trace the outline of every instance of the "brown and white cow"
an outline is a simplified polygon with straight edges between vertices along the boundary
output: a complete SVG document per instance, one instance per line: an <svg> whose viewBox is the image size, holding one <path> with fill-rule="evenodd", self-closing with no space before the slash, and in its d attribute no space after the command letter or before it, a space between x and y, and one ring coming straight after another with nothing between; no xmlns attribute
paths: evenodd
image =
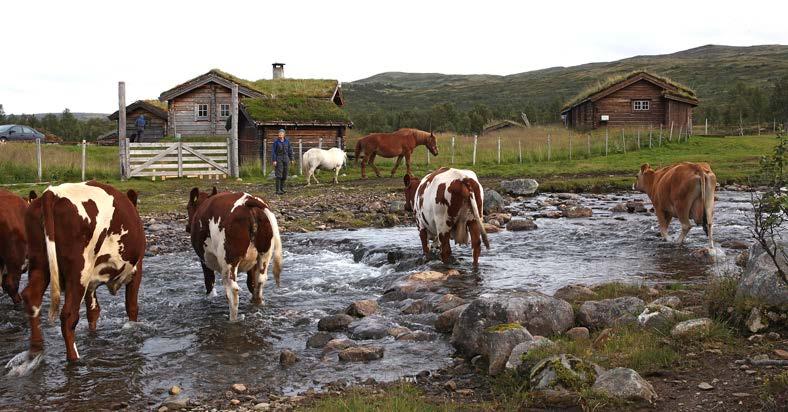
<svg viewBox="0 0 788 412"><path fill-rule="evenodd" d="M27 265L27 253L26 233L24 225L24 216L28 205L28 201L8 191L0 189L0 274L3 289L12 299L15 304L21 303L21 297L18 292L18 288L22 273L26 271ZM35 200L36 194L31 191L29 196Z"/></svg>
<svg viewBox="0 0 788 412"><path fill-rule="evenodd" d="M454 239L456 244L467 244L470 238L473 254L473 264L477 266L482 241L489 250L489 242L481 218L483 207L483 189L475 173L471 171L444 167L434 171L420 180L410 175L404 176L406 202L405 209L414 212L425 258L430 259L429 239L441 246L441 260L445 263L449 263L451 256L450 240Z"/></svg>
<svg viewBox="0 0 788 412"><path fill-rule="evenodd" d="M201 262L207 294L213 293L215 271L221 275L226 294L230 307L230 321L237 321L239 300L238 272L247 272L247 287L253 295L252 302L258 305L263 304L263 288L266 281L269 264L273 258L273 273L278 288L280 284L280 275L282 267L282 247L278 224L274 214L263 200L247 193L229 192L218 193L214 187L211 193L201 192L195 187L191 192L187 207L189 220L186 229L190 233L193 247Z"/></svg>
<svg viewBox="0 0 788 412"><path fill-rule="evenodd" d="M125 308L130 321L138 321L138 293L142 276L142 268L146 242L141 221L136 209L137 195L132 189L125 194L106 184L91 181L82 183L68 183L50 187L37 199L31 202L25 217L25 225L27 230L29 262L28 285L22 293L31 324L30 358L42 351L43 345L39 316L45 288L50 287L49 321L54 321L60 308L61 293L66 294L60 318L61 328L69 361L76 361L79 357L73 333L79 320L79 305L84 300L90 330L95 330L100 309L95 290L104 284L114 296L120 288L125 285Z"/></svg>
<svg viewBox="0 0 788 412"><path fill-rule="evenodd" d="M664 239L668 241L668 228L672 218L676 217L681 221L682 229L677 243L682 243L692 226L689 219L702 226L708 237L709 246L713 251L713 224L714 202L716 186L716 176L707 163L697 163L683 162L654 170L647 164L643 164L637 176L637 181L633 188L647 194L653 204L660 228L660 233Z"/></svg>

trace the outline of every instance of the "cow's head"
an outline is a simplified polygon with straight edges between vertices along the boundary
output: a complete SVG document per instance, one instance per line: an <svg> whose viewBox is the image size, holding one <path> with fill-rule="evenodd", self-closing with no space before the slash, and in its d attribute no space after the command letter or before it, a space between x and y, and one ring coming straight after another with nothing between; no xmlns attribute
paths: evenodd
<svg viewBox="0 0 788 412"><path fill-rule="evenodd" d="M633 186L633 190L637 190L643 192L647 192L654 175L654 171L648 163L641 165L640 171L637 175L637 179Z"/></svg>
<svg viewBox="0 0 788 412"><path fill-rule="evenodd" d="M186 227L186 232L190 233L191 228L193 220L197 210L202 203L208 198L217 194L217 190L216 187L213 187L211 192L202 192L196 187L191 190L187 207L188 219Z"/></svg>
<svg viewBox="0 0 788 412"><path fill-rule="evenodd" d="M437 140L433 132L430 132L426 145L431 154L435 156L438 156Z"/></svg>
<svg viewBox="0 0 788 412"><path fill-rule="evenodd" d="M420 181L421 180L409 174L407 174L403 177L405 188L405 210L411 213L414 209L413 206L415 197Z"/></svg>
<svg viewBox="0 0 788 412"><path fill-rule="evenodd" d="M134 206L136 209L138 202L138 193L132 189L127 190L127 196L128 198Z"/></svg>
<svg viewBox="0 0 788 412"><path fill-rule="evenodd" d="M28 197L23 197L23 198L29 206L29 204L38 197L35 191L31 190L29 193Z"/></svg>

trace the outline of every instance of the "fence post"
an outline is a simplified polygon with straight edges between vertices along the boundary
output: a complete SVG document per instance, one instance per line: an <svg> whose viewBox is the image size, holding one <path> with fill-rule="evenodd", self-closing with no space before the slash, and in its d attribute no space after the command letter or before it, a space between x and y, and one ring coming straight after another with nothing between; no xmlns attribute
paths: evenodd
<svg viewBox="0 0 788 412"><path fill-rule="evenodd" d="M681 138L683 129L683 124L681 127L680 125L679 134L678 132L677 142L679 143L681 142Z"/></svg>
<svg viewBox="0 0 788 412"><path fill-rule="evenodd" d="M42 181L42 164L41 143L41 139L37 137L36 142L36 148L37 170L37 177L39 182ZM122 151L121 154L122 156Z"/></svg>
<svg viewBox="0 0 788 412"><path fill-rule="evenodd" d="M705 118L705 122L704 135L708 135L708 118Z"/></svg>
<svg viewBox="0 0 788 412"><path fill-rule="evenodd" d="M637 149L635 150L639 150L641 146L640 136L641 132L640 128L639 126L637 133Z"/></svg>
<svg viewBox="0 0 788 412"><path fill-rule="evenodd" d="M569 137L569 159L571 162L572 158L572 135L570 130Z"/></svg>
<svg viewBox="0 0 788 412"><path fill-rule="evenodd" d="M547 138L547 149L548 147L547 159L548 163L551 159L551 135L552 134L548 133Z"/></svg>
<svg viewBox="0 0 788 412"><path fill-rule="evenodd" d="M658 145L659 145L660 148L662 145L663 126L663 125L664 124L660 124L659 141Z"/></svg>
<svg viewBox="0 0 788 412"><path fill-rule="evenodd" d="M475 167L476 163L477 145L478 137L477 135L474 135L473 144L473 152L472 163Z"/></svg>
<svg viewBox="0 0 788 412"><path fill-rule="evenodd" d="M323 147L323 138L321 137L319 137L319 146L318 146L321 150Z"/></svg>
<svg viewBox="0 0 788 412"><path fill-rule="evenodd" d="M426 163L429 167L430 163L430 151L428 150L426 150Z"/></svg>
<svg viewBox="0 0 788 412"><path fill-rule="evenodd" d="M587 136L587 150L588 156L590 159L591 155L591 133L588 133Z"/></svg>
<svg viewBox="0 0 788 412"><path fill-rule="evenodd" d="M85 182L86 168L86 140L83 139L81 145L82 145L81 158L81 180Z"/></svg>
<svg viewBox="0 0 788 412"><path fill-rule="evenodd" d="M652 125L650 125L649 128L649 147L651 150L652 146Z"/></svg>
<svg viewBox="0 0 788 412"><path fill-rule="evenodd" d="M498 136L497 141L497 163L500 164L501 162L501 140L500 136Z"/></svg>
<svg viewBox="0 0 788 412"><path fill-rule="evenodd" d="M231 142L232 157L231 155L232 164L230 167L231 176L237 179L240 175L239 166L239 150L238 135L239 113L238 107L239 105L239 97L238 93L239 87L237 83L233 83L232 87L231 102L232 117L231 124Z"/></svg>
<svg viewBox="0 0 788 412"><path fill-rule="evenodd" d="M625 135L623 127L621 130L622 134L622 141L623 153L626 154L626 142Z"/></svg>
<svg viewBox="0 0 788 412"><path fill-rule="evenodd" d="M298 162L299 168L298 175L303 175L303 163L302 165L303 159L303 143L301 138L299 138L298 141L299 155Z"/></svg>
<svg viewBox="0 0 788 412"><path fill-rule="evenodd" d="M263 155L262 169L263 171L263 178L267 178L267 164L268 160L267 153L267 138L264 138L262 143L263 143L262 151Z"/></svg>
<svg viewBox="0 0 788 412"><path fill-rule="evenodd" d="M605 156L608 156L608 150L609 144L608 146L609 137L608 130L606 127L605 132Z"/></svg>
<svg viewBox="0 0 788 412"><path fill-rule="evenodd" d="M126 152L126 116L125 93L125 82L121 80L118 84L118 102L119 106L118 135L120 176L121 180L125 180L128 176Z"/></svg>
<svg viewBox="0 0 788 412"><path fill-rule="evenodd" d="M521 140L518 139L518 153L519 163L521 164L523 163L522 148L521 144Z"/></svg>
<svg viewBox="0 0 788 412"><path fill-rule="evenodd" d="M672 137L674 125L674 123L672 120L671 123L669 138L669 142L672 142Z"/></svg>
<svg viewBox="0 0 788 412"><path fill-rule="evenodd" d="M178 168L177 173L178 171L178 177L181 178L183 177L183 166L182 145L182 141L179 139L177 142L178 147L177 150L177 158Z"/></svg>
<svg viewBox="0 0 788 412"><path fill-rule="evenodd" d="M451 162L452 166L454 164L455 150L455 136L452 136L451 141Z"/></svg>

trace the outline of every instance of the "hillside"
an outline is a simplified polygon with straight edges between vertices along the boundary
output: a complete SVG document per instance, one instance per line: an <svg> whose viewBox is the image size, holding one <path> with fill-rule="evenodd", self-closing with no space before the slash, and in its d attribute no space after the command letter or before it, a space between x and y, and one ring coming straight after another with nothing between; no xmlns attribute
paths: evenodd
<svg viewBox="0 0 788 412"><path fill-rule="evenodd" d="M788 45L767 45L743 47L707 45L670 54L637 56L612 62L591 63L569 67L555 67L503 76L489 75L448 75L436 73L414 73L388 72L342 85L349 111L354 114L378 110L397 111L415 108L427 108L435 104L453 102L459 109L469 109L479 102L494 108L513 108L526 105L561 104L585 87L612 76L643 69L669 77L696 90L701 100L701 106L718 104L735 82L741 81L750 86L767 87L778 78L788 75Z"/></svg>

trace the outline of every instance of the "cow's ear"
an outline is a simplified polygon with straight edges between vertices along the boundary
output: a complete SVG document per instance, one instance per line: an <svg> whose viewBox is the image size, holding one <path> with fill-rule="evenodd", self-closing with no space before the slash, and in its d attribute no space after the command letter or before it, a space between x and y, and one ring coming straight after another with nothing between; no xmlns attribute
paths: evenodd
<svg viewBox="0 0 788 412"><path fill-rule="evenodd" d="M650 168L650 164L646 163L644 164L642 164L640 169L641 173L643 173Z"/></svg>
<svg viewBox="0 0 788 412"><path fill-rule="evenodd" d="M33 190L32 189L29 193L28 200L31 201L32 201L38 197L35 191Z"/></svg>
<svg viewBox="0 0 788 412"><path fill-rule="evenodd" d="M214 186L212 189L211 196L213 196L217 194L218 192L216 187Z"/></svg>
<svg viewBox="0 0 788 412"><path fill-rule="evenodd" d="M192 205L196 204L196 201L199 195L199 188L195 187L190 191L189 204Z"/></svg>
<svg viewBox="0 0 788 412"><path fill-rule="evenodd" d="M136 207L138 203L138 196L137 192L132 189L129 189L127 192L127 196L134 206Z"/></svg>

